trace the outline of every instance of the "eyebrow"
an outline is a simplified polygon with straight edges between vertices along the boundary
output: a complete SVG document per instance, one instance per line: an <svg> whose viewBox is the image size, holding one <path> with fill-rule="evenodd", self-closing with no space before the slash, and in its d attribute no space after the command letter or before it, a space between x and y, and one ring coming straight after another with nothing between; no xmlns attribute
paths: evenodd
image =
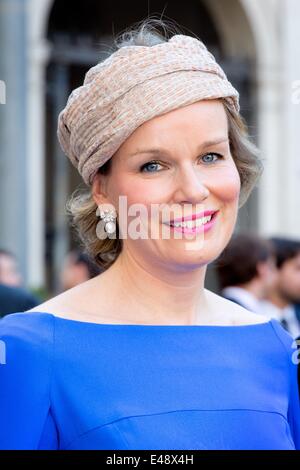
<svg viewBox="0 0 300 470"><path fill-rule="evenodd" d="M230 141L228 137L223 137L221 138L212 140L208 140L204 142L197 148L197 152L199 152L203 149L216 145ZM152 148L148 149L142 149L138 150L132 154L129 155L130 158L137 155L144 154L158 154L169 153L166 150L158 148Z"/></svg>

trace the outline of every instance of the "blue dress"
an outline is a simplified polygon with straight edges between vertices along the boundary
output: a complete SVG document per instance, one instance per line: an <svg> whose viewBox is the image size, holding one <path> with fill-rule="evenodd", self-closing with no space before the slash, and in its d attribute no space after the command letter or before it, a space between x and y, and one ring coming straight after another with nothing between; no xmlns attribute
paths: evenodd
<svg viewBox="0 0 300 470"><path fill-rule="evenodd" d="M1 353L0 376L0 449L131 449L165 450L226 449L300 449L300 417L297 381L296 353L292 339L275 319L261 324L239 326L125 325L89 323L60 318L48 313L21 312L4 317L0 322Z"/></svg>

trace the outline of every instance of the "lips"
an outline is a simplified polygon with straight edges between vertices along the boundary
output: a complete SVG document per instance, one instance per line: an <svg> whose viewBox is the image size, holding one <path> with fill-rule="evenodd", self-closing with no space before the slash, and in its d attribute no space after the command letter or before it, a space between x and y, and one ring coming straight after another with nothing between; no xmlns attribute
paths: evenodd
<svg viewBox="0 0 300 470"><path fill-rule="evenodd" d="M174 219L169 221L168 224L181 223L187 221L199 219L215 214L218 211L214 210L207 210L197 214L193 214L188 216L177 218Z"/></svg>
<svg viewBox="0 0 300 470"><path fill-rule="evenodd" d="M178 232L187 235L194 235L208 232L215 224L216 219L219 211L216 211L211 214L207 216L201 218L197 218L193 220L187 220L180 222L171 223L167 224L170 228L172 232Z"/></svg>

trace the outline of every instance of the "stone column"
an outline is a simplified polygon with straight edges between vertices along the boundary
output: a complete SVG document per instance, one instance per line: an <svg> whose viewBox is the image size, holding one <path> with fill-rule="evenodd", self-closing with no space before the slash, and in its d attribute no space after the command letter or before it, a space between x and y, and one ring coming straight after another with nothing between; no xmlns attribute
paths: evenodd
<svg viewBox="0 0 300 470"><path fill-rule="evenodd" d="M14 252L19 260L22 276L26 279L28 269L26 256L27 240L27 194L26 165L27 156L26 145L27 134L26 111L27 66L26 57L26 0L0 0L0 80L4 81L6 86L6 104L0 104L0 242L0 246Z"/></svg>
<svg viewBox="0 0 300 470"><path fill-rule="evenodd" d="M283 69L283 97L282 128L280 152L280 160L281 176L279 184L279 189L281 205L280 210L280 233L300 239L300 143L300 43L300 29L299 25L300 13L300 4L299 0L289 0L282 3L282 34L283 40L282 57L281 61Z"/></svg>
<svg viewBox="0 0 300 470"><path fill-rule="evenodd" d="M37 287L45 285L45 189L45 154L46 146L45 142L46 120L46 68L50 52L50 46L45 38L48 9L45 8L45 0L28 0L27 18L28 32L27 36L28 46L28 87L27 94L28 98L27 115L28 128L27 143L28 158L27 163L28 197L28 222L27 245L28 281L29 285Z"/></svg>
<svg viewBox="0 0 300 470"><path fill-rule="evenodd" d="M266 0L260 4L263 8L266 21L266 30L269 36L266 42L269 46L265 54L261 54L258 79L260 92L260 124L259 133L262 155L265 165L265 170L260 187L260 202L259 206L260 224L260 232L264 235L273 235L300 238L300 219L298 215L300 204L300 154L299 147L300 125L300 103L297 99L300 95L295 88L300 77L300 30L299 26L300 2L296 0L267 2Z"/></svg>

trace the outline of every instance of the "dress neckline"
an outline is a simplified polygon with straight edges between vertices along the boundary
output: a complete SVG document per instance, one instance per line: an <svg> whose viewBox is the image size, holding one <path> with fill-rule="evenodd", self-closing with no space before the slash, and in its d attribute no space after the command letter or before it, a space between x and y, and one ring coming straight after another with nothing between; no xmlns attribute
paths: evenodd
<svg viewBox="0 0 300 470"><path fill-rule="evenodd" d="M47 312L39 311L33 312L23 312L29 314L27 313L46 315L51 316L53 320L57 320L63 322L69 322L74 324L83 325L89 325L102 327L127 327L148 328L152 328L156 329L160 328L165 329L188 329L193 328L198 329L202 328L206 329L210 329L214 328L219 329L228 329L251 328L267 326L272 324L275 320L271 318L267 321L258 323L238 325L209 325L205 324L185 325L177 325L143 324L103 323L94 322L90 322L61 317L51 313Z"/></svg>

